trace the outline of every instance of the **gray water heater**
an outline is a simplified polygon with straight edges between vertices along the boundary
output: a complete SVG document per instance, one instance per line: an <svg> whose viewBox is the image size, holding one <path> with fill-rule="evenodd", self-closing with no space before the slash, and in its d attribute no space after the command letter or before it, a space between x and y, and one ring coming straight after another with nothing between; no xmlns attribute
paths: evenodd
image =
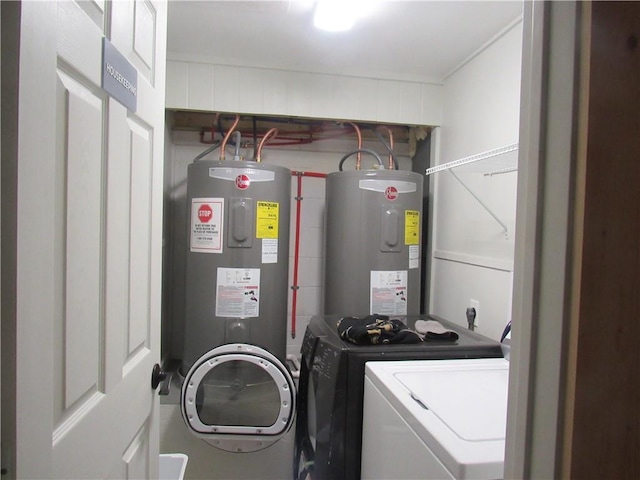
<svg viewBox="0 0 640 480"><path fill-rule="evenodd" d="M199 357L217 346L234 343L255 345L264 348L284 362L286 351L291 171L283 167L248 161L197 161L188 166L187 202L189 211L185 289L184 345L182 370L186 372Z"/></svg>
<svg viewBox="0 0 640 480"><path fill-rule="evenodd" d="M328 175L326 181L324 302L324 313L328 315L353 316L363 316L377 314L396 316L420 314L421 263L420 259L421 237L423 176L415 172L392 170L357 170L335 172Z"/></svg>

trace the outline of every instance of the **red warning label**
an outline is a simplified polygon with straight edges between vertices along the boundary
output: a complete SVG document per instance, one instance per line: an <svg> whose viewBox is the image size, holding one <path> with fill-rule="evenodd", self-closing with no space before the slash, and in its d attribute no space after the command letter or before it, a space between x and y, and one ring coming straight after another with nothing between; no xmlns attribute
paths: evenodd
<svg viewBox="0 0 640 480"><path fill-rule="evenodd" d="M190 251L194 252L211 253L222 253L223 249L223 234L224 224L223 220L224 202L224 198L193 198L191 208L191 220Z"/></svg>
<svg viewBox="0 0 640 480"><path fill-rule="evenodd" d="M204 204L199 207L198 212L198 217L199 221L203 223L207 223L211 220L213 216L213 212L211 208L208 204Z"/></svg>

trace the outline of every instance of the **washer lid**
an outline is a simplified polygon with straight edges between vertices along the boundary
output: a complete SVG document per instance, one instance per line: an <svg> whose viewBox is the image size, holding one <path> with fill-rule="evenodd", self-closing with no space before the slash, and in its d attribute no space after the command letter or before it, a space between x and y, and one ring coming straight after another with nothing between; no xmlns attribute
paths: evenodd
<svg viewBox="0 0 640 480"><path fill-rule="evenodd" d="M231 434L240 435L263 435L276 436L286 433L291 425L295 412L295 387L292 377L284 365L274 356L261 348L244 344L230 344L215 348L196 361L185 377L181 393L181 409L185 422L195 433L205 435Z"/></svg>
<svg viewBox="0 0 640 480"><path fill-rule="evenodd" d="M420 372L399 372L395 374L396 379L411 392L411 396L431 411L460 438L469 441L501 440L505 439L508 390L508 371L503 364L491 365L457 365L452 363Z"/></svg>
<svg viewBox="0 0 640 480"><path fill-rule="evenodd" d="M371 384L370 395L381 395L396 412L405 420L406 424L424 443L456 479L490 479L503 478L506 427L507 383L509 364L503 357L480 359L385 361L366 362L365 379ZM388 412L376 412L381 416ZM365 390L365 405L368 398Z"/></svg>

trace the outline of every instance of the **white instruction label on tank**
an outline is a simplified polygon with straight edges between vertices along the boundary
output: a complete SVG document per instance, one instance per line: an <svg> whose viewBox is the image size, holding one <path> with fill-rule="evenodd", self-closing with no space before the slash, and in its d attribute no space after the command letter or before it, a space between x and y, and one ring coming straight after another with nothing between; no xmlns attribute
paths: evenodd
<svg viewBox="0 0 640 480"><path fill-rule="evenodd" d="M277 263L278 249L278 238L274 239L262 238L262 264L271 263Z"/></svg>
<svg viewBox="0 0 640 480"><path fill-rule="evenodd" d="M420 264L420 254L419 245L410 245L409 248L409 269L412 269L419 268Z"/></svg>
<svg viewBox="0 0 640 480"><path fill-rule="evenodd" d="M217 270L217 284L215 314L216 317L235 317L250 318L259 316L260 269L244 268L227 268L219 267Z"/></svg>
<svg viewBox="0 0 640 480"><path fill-rule="evenodd" d="M406 270L401 271L370 271L370 314L393 315L406 315L407 311L407 283L408 275Z"/></svg>
<svg viewBox="0 0 640 480"><path fill-rule="evenodd" d="M193 198L191 205L191 219L190 252L217 253L223 253L223 237L224 221L223 217L224 207L224 198Z"/></svg>

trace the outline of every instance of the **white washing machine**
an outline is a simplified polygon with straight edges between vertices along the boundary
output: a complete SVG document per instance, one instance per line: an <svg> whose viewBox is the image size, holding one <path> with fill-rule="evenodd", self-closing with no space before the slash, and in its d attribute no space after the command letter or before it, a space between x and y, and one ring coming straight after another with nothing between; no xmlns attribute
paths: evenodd
<svg viewBox="0 0 640 480"><path fill-rule="evenodd" d="M361 478L369 480L378 479L503 479L509 366L509 362L503 358L484 359L428 360L382 362L367 362L365 369Z"/></svg>

